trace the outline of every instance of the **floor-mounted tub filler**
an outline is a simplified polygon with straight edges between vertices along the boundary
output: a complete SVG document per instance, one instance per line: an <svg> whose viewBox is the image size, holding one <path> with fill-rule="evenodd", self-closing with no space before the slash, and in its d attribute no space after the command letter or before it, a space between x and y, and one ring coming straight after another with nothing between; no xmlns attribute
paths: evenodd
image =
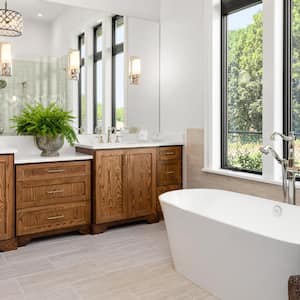
<svg viewBox="0 0 300 300"><path fill-rule="evenodd" d="M170 192L162 195L160 199L165 219L172 254L176 270L198 285L206 289L222 300L288 300L288 280L290 276L300 274L300 207L283 204L274 201L231 192L217 190L199 189L197 190L186 190Z"/></svg>

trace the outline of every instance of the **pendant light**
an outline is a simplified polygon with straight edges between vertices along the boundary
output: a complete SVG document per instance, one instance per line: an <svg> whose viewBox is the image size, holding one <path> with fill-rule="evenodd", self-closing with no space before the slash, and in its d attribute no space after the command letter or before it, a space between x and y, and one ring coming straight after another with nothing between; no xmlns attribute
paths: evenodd
<svg viewBox="0 0 300 300"><path fill-rule="evenodd" d="M5 7L4 9L0 9L0 36L4 36L13 37L21 36L23 32L23 19L22 15L18 12L13 10L9 10L7 7L7 0L5 0Z"/></svg>

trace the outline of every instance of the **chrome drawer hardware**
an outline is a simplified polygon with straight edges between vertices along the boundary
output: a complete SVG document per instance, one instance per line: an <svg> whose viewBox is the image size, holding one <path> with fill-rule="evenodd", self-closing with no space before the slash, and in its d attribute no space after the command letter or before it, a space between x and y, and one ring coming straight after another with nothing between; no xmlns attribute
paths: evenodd
<svg viewBox="0 0 300 300"><path fill-rule="evenodd" d="M171 174L175 174L175 172L173 171L170 171L168 172L165 173L169 175Z"/></svg>

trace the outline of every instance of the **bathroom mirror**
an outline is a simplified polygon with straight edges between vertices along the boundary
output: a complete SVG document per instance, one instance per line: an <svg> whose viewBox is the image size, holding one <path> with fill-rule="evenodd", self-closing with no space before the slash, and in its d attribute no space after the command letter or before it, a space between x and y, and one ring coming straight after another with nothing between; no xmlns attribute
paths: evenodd
<svg viewBox="0 0 300 300"><path fill-rule="evenodd" d="M0 76L0 135L15 135L10 119L21 112L25 105L40 102L46 105L52 102L57 102L65 109L71 111L76 118L74 128L81 128L80 132L90 134L101 129L103 131L112 126L142 129L155 133L159 132L159 23L135 17L124 16L123 21L118 21L114 30L114 19L115 13L72 7L42 0L11 0L7 2L11 9L19 11L23 15L24 25L23 35L19 37L8 37L0 36L0 43L7 43L11 44L12 62L12 76ZM71 49L76 50L81 49L80 70L79 80L71 80L69 73L69 54ZM129 68L130 60L134 57L139 58L139 67ZM131 71L138 72L138 83L133 83L129 76ZM112 38L122 40L122 51L115 55L114 42L120 52L118 42Z"/></svg>

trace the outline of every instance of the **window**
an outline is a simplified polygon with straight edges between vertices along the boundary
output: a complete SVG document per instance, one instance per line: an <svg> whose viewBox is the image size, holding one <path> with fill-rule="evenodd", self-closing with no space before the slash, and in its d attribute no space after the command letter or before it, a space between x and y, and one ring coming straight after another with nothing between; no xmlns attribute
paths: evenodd
<svg viewBox="0 0 300 300"><path fill-rule="evenodd" d="M294 131L297 138L296 143L295 162L298 167L300 166L300 139L299 141L300 133L300 0L286 0L285 3L285 49L284 81L284 133L288 135L290 131ZM285 144L285 155L287 158L287 150Z"/></svg>
<svg viewBox="0 0 300 300"><path fill-rule="evenodd" d="M263 38L262 3L254 0L223 0L222 3L222 113L222 137L221 162L222 168L226 169L262 174L262 155L258 149L262 144L262 96L263 56Z"/></svg>
<svg viewBox="0 0 300 300"><path fill-rule="evenodd" d="M86 74L85 59L86 53L85 40L85 36L86 35L82 34L78 37L78 46L80 53L80 71L78 87L78 121L79 133L82 133L87 130L87 105L86 90L86 86L85 82Z"/></svg>
<svg viewBox="0 0 300 300"><path fill-rule="evenodd" d="M103 128L103 62L102 58L103 46L103 31L102 24L98 24L94 29L94 125L94 131L98 128Z"/></svg>
<svg viewBox="0 0 300 300"><path fill-rule="evenodd" d="M120 16L114 16L112 22L112 126L118 129L124 128L125 124L125 112L124 73L125 69L124 58L124 46L125 34L124 17Z"/></svg>

